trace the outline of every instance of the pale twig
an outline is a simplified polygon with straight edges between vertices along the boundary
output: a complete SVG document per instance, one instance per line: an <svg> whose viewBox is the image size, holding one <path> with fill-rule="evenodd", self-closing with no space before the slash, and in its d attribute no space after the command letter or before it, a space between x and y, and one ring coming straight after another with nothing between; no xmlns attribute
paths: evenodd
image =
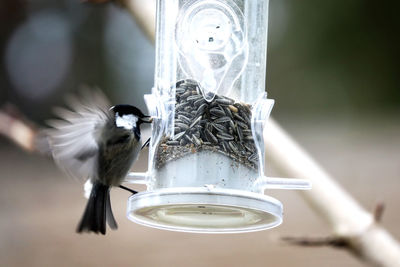
<svg viewBox="0 0 400 267"><path fill-rule="evenodd" d="M30 122L26 119L21 116L17 109L9 104L0 110L0 133L7 138L12 141L23 149L31 152L35 150L36 127Z"/></svg>

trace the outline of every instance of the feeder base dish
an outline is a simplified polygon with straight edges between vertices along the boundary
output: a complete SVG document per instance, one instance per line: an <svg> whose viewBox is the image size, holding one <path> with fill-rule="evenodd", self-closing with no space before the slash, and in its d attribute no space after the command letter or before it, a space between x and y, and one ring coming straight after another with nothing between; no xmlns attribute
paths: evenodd
<svg viewBox="0 0 400 267"><path fill-rule="evenodd" d="M279 225L282 221L282 204L277 200L268 196L239 190L223 189L195 188L188 187L184 188L163 189L135 194L129 198L128 202L127 217L132 221L143 225L161 229L186 232L205 233L235 233L256 231L268 229Z"/></svg>

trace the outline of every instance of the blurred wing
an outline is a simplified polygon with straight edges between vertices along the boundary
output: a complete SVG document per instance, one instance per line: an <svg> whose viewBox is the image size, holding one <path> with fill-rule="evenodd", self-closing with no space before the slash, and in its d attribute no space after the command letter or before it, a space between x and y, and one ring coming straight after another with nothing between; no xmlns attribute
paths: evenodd
<svg viewBox="0 0 400 267"><path fill-rule="evenodd" d="M97 158L98 148L97 139L101 136L101 131L109 117L108 109L110 105L106 97L98 90L94 91L85 89L79 99L75 98L69 98L68 103L71 110L60 108L55 109L55 113L60 119L47 122L52 128L47 131L47 136L50 149L54 159L61 169L68 173L72 177L80 179L85 179L90 178L96 175Z"/></svg>

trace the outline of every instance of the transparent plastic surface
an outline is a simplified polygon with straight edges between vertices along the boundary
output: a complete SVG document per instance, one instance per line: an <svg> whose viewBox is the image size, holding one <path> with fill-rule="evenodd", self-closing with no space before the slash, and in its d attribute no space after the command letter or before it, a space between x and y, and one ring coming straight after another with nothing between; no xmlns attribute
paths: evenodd
<svg viewBox="0 0 400 267"><path fill-rule="evenodd" d="M176 25L175 38L176 45L178 49L178 58L179 66L187 77L191 77L199 82L199 85L204 97L207 101L211 101L217 93L224 95L229 94L233 84L236 81L246 65L248 53L247 38L244 15L235 2L228 0L223 1L219 0L208 0L204 1L187 1L184 6L180 9Z"/></svg>
<svg viewBox="0 0 400 267"><path fill-rule="evenodd" d="M164 229L195 232L242 232L266 229L280 224L282 219L282 206L279 201L263 194L265 189L309 189L310 184L302 180L264 177L264 144L263 135L264 127L274 103L265 93L266 48L268 1L262 0L157 0L157 15L156 61L155 84L151 94L144 97L153 120L149 159L149 167L147 173L133 173L128 176L128 182L147 184L147 192L134 195L128 201L128 218L138 223Z"/></svg>
<svg viewBox="0 0 400 267"><path fill-rule="evenodd" d="M141 193L131 196L128 202L128 218L135 222L152 227L169 230L189 232L212 233L232 233L256 231L271 228L279 225L282 221L282 206L280 202L270 197L238 190L222 189L210 190L206 188L195 188L164 189Z"/></svg>

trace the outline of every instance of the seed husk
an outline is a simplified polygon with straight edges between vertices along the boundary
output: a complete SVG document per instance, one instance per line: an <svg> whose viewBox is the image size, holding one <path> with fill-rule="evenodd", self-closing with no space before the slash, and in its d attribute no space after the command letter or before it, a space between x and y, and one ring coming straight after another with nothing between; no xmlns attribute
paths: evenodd
<svg viewBox="0 0 400 267"><path fill-rule="evenodd" d="M234 107L236 106L230 105L228 107L232 112L237 113L238 112L238 108Z"/></svg>

